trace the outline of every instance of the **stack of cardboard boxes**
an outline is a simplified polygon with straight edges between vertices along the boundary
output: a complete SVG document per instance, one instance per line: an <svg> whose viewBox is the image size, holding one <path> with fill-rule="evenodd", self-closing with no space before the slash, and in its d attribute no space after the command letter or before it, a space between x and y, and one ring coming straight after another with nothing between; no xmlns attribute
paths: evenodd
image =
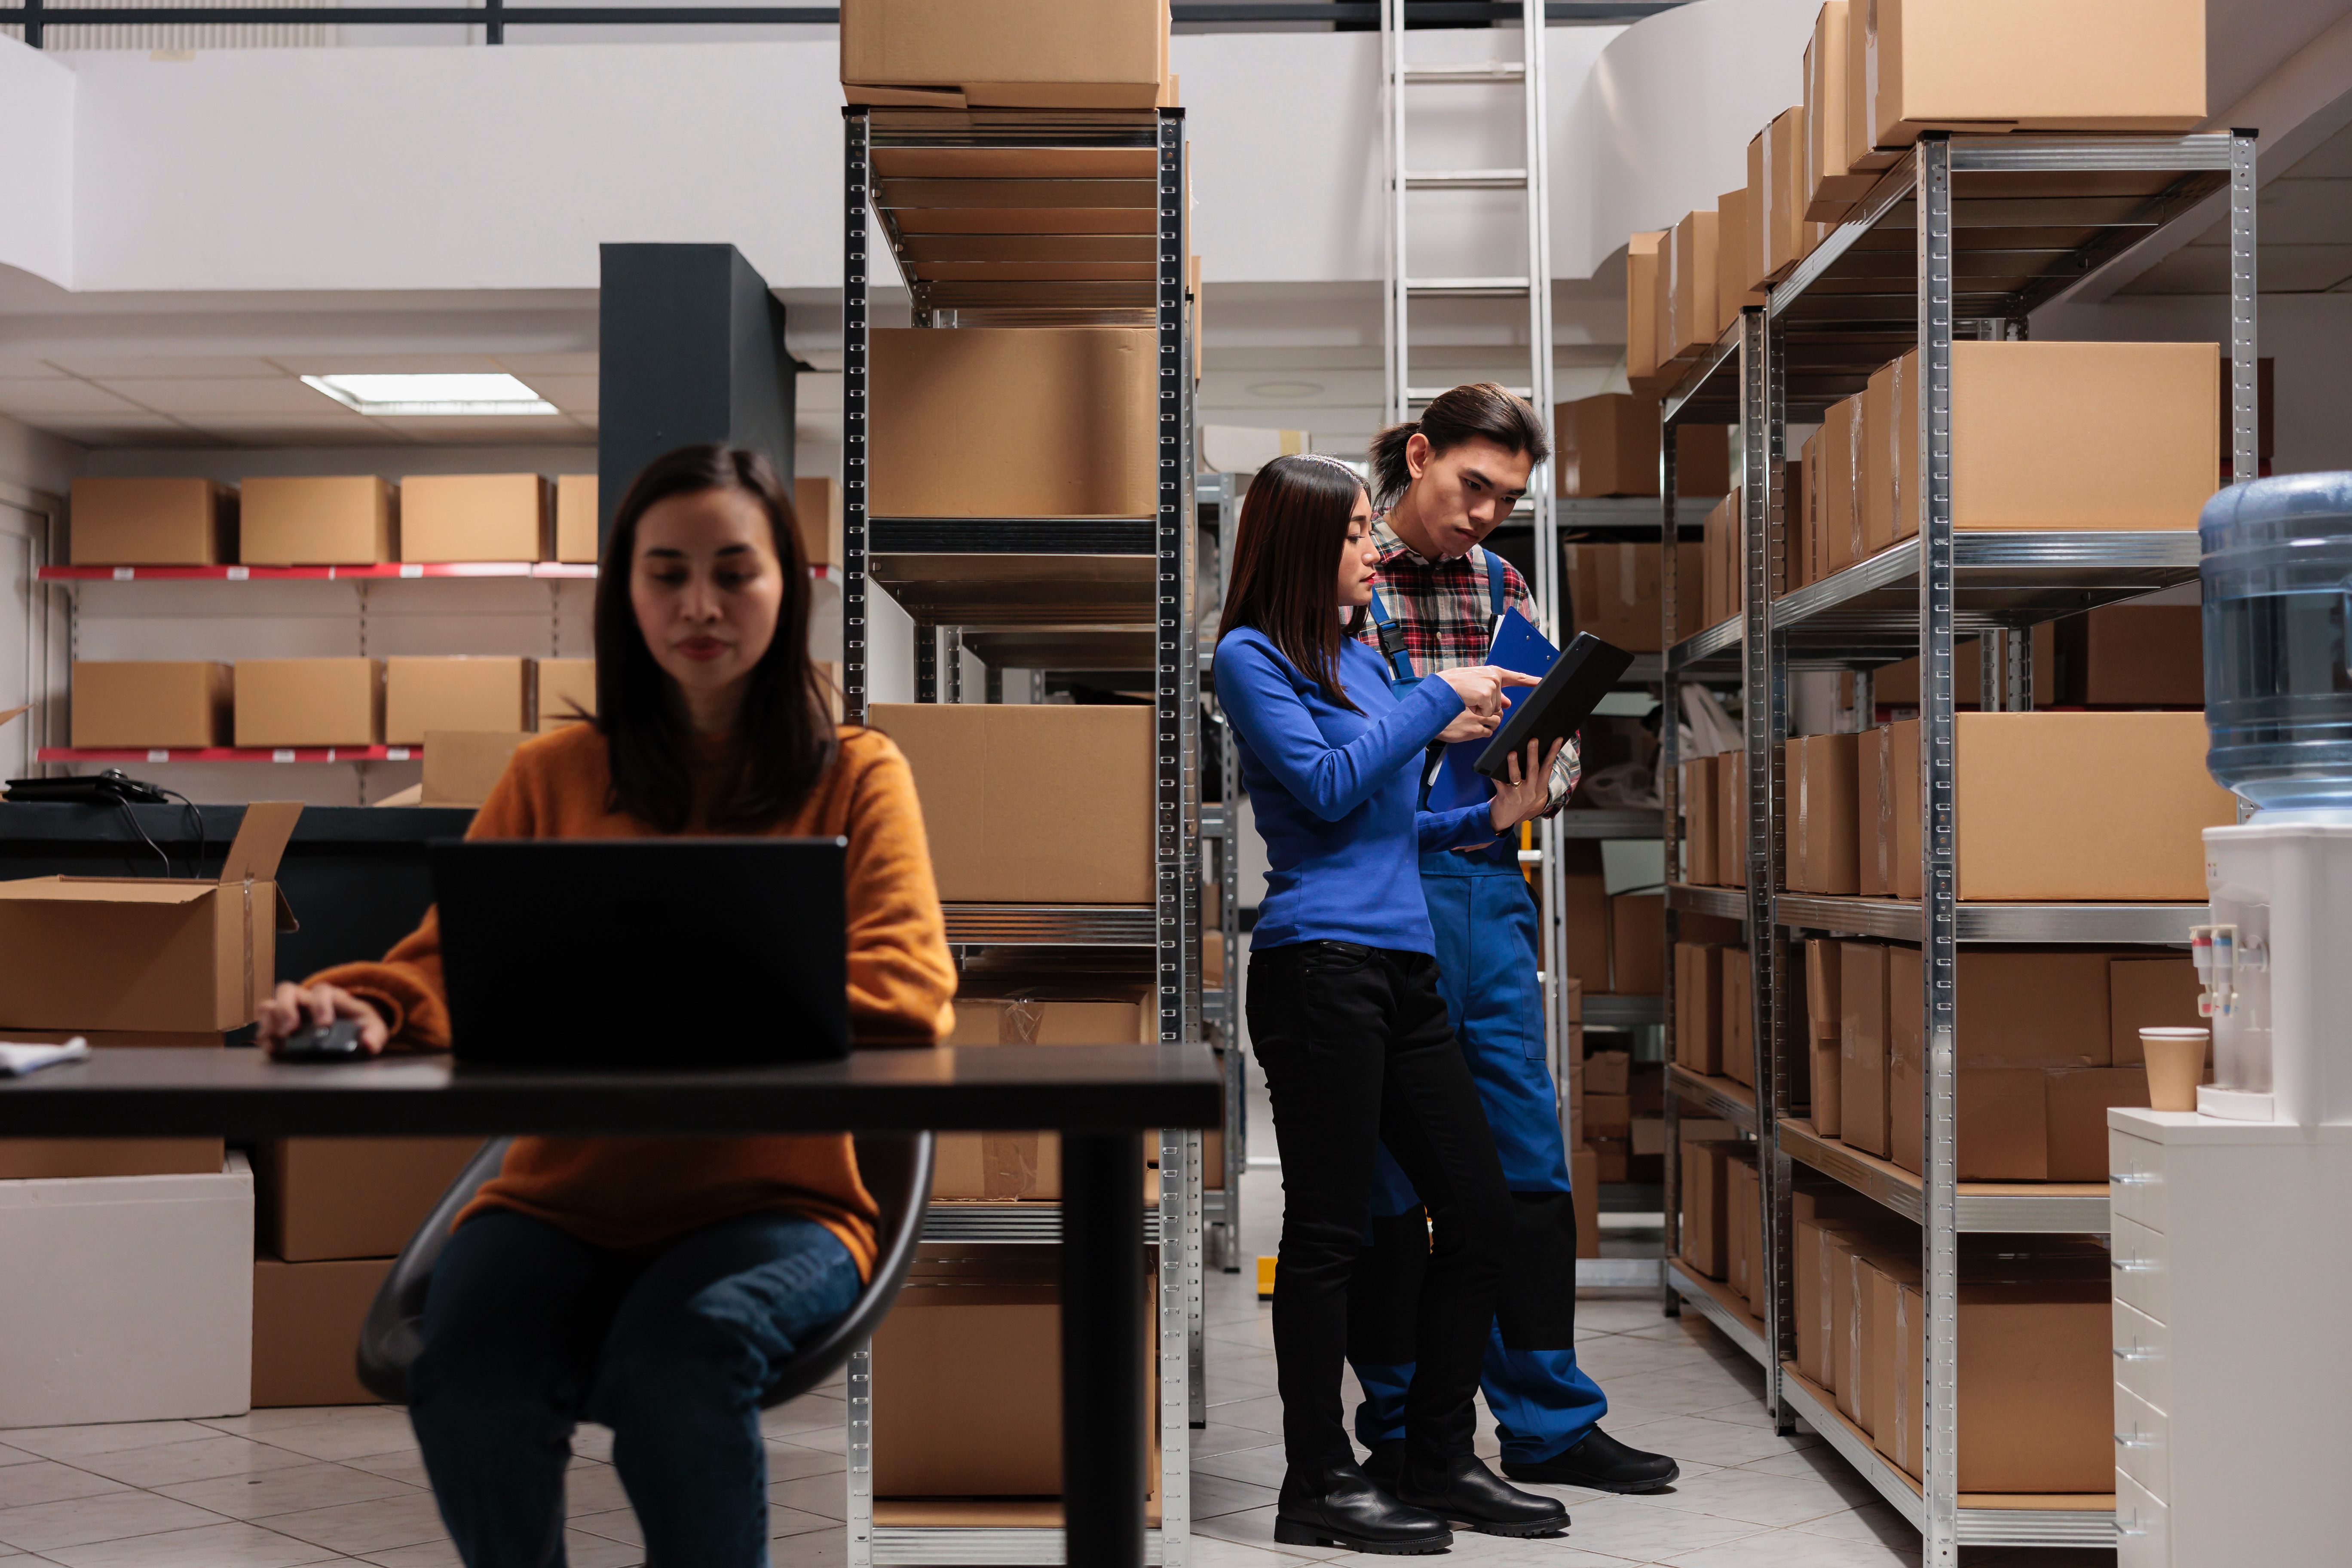
<svg viewBox="0 0 2352 1568"><path fill-rule="evenodd" d="M0 1426L37 1426L235 1415L247 1407L250 1380L254 1185L246 1162L216 1138L11 1139L0 1142L0 1253L44 1259L43 1267L0 1269L0 1312L11 1328L0 1355ZM0 883L0 1029L11 1041L57 1041L80 1035L99 1049L137 1045L220 1051L227 1033L252 1021L257 995L275 981L275 936L292 918L273 878L301 807L279 802L249 805L215 879L40 877Z"/></svg>

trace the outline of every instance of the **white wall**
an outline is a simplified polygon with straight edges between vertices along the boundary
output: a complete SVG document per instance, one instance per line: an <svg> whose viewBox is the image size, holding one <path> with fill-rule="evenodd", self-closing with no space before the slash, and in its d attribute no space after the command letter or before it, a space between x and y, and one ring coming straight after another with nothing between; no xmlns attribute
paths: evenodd
<svg viewBox="0 0 2352 1568"><path fill-rule="evenodd" d="M0 265L18 268L57 283L68 282L72 273L76 76L63 63L13 40L0 38L0 149L6 149L5 166L0 166Z"/></svg>

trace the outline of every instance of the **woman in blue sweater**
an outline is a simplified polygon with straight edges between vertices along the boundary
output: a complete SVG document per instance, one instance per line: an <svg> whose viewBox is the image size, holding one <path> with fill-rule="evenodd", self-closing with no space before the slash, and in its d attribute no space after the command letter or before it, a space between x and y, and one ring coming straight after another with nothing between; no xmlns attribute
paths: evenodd
<svg viewBox="0 0 2352 1568"><path fill-rule="evenodd" d="M1375 568L1370 501L1351 468L1313 455L1277 458L1253 480L1241 516L1213 676L1271 868L1252 941L1247 1009L1251 1038L1266 1077L1283 1160L1286 1203L1273 1316L1287 1469L1277 1512L1276 1541L1391 1553L1433 1552L1451 1543L1450 1521L1508 1536L1557 1534L1569 1521L1558 1501L1509 1488L1474 1456L1474 1400L1510 1226L1510 1198L1475 1086L1449 1026L1417 865L1420 853L1488 843L1545 807L1551 759L1528 756L1490 802L1452 812L1417 812L1420 763L1429 744L1492 732L1505 687L1532 679L1487 666L1444 670L1398 699L1376 654L1345 634L1370 597ZM1343 1427L1340 1390L1349 1275L1367 1226L1376 1150L1384 1142L1430 1211L1433 1242L1419 1307L1416 1366L1406 1399L1407 1454L1391 1496L1363 1477Z"/></svg>

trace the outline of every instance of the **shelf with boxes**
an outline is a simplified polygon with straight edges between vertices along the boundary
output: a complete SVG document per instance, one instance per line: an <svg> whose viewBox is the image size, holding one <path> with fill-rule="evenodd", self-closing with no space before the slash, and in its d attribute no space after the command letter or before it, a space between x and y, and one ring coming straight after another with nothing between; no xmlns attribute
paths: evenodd
<svg viewBox="0 0 2352 1568"><path fill-rule="evenodd" d="M1748 187L1651 242L1647 286L1687 258L1693 276L1664 300L1718 302L1663 335L1662 489L1672 494L1679 424L1739 423L1739 486L1708 540L1710 566L1727 556L1733 611L1668 650L1667 693L1689 672L1736 664L1744 688L1728 866L1669 890L1668 930L1737 909L1748 936L1746 1054L1758 1087L1755 1141L1730 1146L1760 1191L1751 1247L1767 1406L1782 1429L1803 1415L1922 1533L1925 1561L1949 1562L1961 1543L2099 1545L2114 1541L2115 1451L2108 1438L2106 1194L2085 1129L2129 1089L2107 1037L2120 993L2076 975L2067 1050L2029 1049L2001 999L2038 991L1993 972L2002 963L2179 965L2136 944L2179 942L2203 889L2196 830L2213 817L2196 713L2045 711L2032 627L2195 578L2195 515L2217 479L2253 476L2253 137L2183 133L2202 121L2201 6L2038 13L2022 74L2017 39L1983 32L1955 0L1874 0L1868 26L1830 0L1808 51L1806 103L1778 117L1750 145ZM2230 345L2029 342L2026 317L2092 270L2226 189L2231 216ZM1832 1216L1877 1235L1841 1298L1800 1263L1828 1246ZM1805 950L1855 952L1834 1008L1795 979L1788 941L1823 931ZM1870 1354L1843 1375L1820 1364L1825 1301ZM1835 720L1811 696L1801 731L1796 670L1844 672ZM1912 689L1883 729L1872 673L1910 657ZM2099 79L2068 69L2134 29L2136 67ZM1715 1268L1668 1268L1669 1299L1706 1310ZM1665 758L1670 868L1680 863L1685 779ZM1675 1192L1681 1159L1668 1162L1668 1253L1699 1194ZM1669 1025L1714 1014L1680 997L1677 958ZM2000 1347L2030 1342L2041 1354L2034 1379ZM1804 452L1791 450L1789 426L1819 423ZM1963 713L1963 675L1974 678L1982 711ZM1668 605L1683 584L1667 549Z"/></svg>
<svg viewBox="0 0 2352 1568"><path fill-rule="evenodd" d="M1148 84L1131 109L983 108L929 91L852 86L845 118L844 687L847 716L887 729L914 769L950 933L964 973L958 1044L1016 1037L1197 1039L1203 1036L1198 654L1186 616L1198 549L1191 447L1196 289L1187 261L1183 119ZM1050 1137L972 1139L948 1151L915 1276L889 1325L851 1360L847 1419L850 1562L1024 1563L1062 1560L1056 1331L1057 1165ZM1139 1180L1154 1268L1145 1302L1150 1556L1181 1563L1190 1524L1188 1425L1202 1400L1200 1281L1204 1163L1217 1136L1174 1132L1151 1142ZM1001 701L1004 668L1149 671L1149 706ZM878 708L869 699L870 596L889 595L914 623L914 703ZM868 320L873 239L888 245L913 298L914 326L885 331ZM844 16L844 81L888 81L891 45L867 38ZM1137 35L1141 71L1165 85L1165 17L1145 5L1109 29ZM988 671L984 692L964 679L967 653Z"/></svg>
<svg viewBox="0 0 2352 1568"><path fill-rule="evenodd" d="M596 574L596 563L546 561L423 562L270 566L235 564L188 565L150 564L91 565L52 565L41 567L38 579L45 582L171 582L385 581L436 579L500 579L593 580Z"/></svg>

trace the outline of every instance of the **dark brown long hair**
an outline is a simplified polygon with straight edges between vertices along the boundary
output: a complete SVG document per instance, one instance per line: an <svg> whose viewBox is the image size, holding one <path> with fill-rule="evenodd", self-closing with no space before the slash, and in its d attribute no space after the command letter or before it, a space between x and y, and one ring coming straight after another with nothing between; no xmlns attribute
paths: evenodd
<svg viewBox="0 0 2352 1568"><path fill-rule="evenodd" d="M1338 662L1344 637L1361 623L1360 608L1343 629L1333 605L1336 572L1357 497L1365 488L1350 470L1332 459L1286 455L1260 469L1246 492L1235 533L1232 570L1218 638L1241 626L1259 630L1336 704L1359 712L1338 679Z"/></svg>
<svg viewBox="0 0 2352 1568"><path fill-rule="evenodd" d="M716 829L745 831L769 827L799 803L831 763L836 739L829 705L807 647L811 595L808 562L791 500L767 459L754 452L713 444L684 447L656 459L637 476L614 514L599 568L594 619L596 726L606 741L611 781L609 806L667 834L681 831L694 812L695 790L685 757L689 739L681 710L638 625L630 593L637 528L647 510L666 499L719 489L739 490L755 501L765 514L785 587L772 641L753 668L732 745L731 766L709 805L707 821Z"/></svg>
<svg viewBox="0 0 2352 1568"><path fill-rule="evenodd" d="M1514 454L1525 454L1536 464L1550 457L1550 446L1541 416L1527 402L1496 383L1454 385L1426 406L1421 418L1387 426L1375 437L1370 450L1375 503L1385 508L1406 491L1412 479L1406 455L1407 443L1415 433L1427 437L1436 457L1472 438L1486 439Z"/></svg>

